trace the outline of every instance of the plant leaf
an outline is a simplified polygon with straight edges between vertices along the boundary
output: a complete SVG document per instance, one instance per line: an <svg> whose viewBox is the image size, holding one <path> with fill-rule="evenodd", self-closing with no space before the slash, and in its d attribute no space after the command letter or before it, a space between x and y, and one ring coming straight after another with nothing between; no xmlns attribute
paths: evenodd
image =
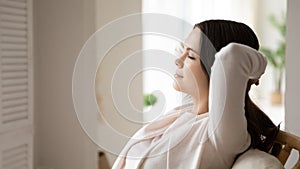
<svg viewBox="0 0 300 169"><path fill-rule="evenodd" d="M144 94L144 106L153 106L157 101L157 97L155 95L151 94Z"/></svg>

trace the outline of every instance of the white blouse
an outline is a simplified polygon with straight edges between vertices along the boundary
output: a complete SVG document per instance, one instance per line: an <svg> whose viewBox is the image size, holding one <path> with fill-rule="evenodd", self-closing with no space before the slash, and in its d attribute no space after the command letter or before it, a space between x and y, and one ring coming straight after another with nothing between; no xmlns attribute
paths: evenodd
<svg viewBox="0 0 300 169"><path fill-rule="evenodd" d="M215 56L215 61L212 67L209 92L209 112L198 115L191 113L193 105L189 104L178 107L154 121L141 128L129 141L122 151L112 167L114 169L135 169L139 168L152 169L225 169L232 167L236 155L244 151L250 146L251 140L250 136L247 130L247 123L244 110L245 102L245 96L248 79L258 79L264 73L267 63L266 58L259 52L247 46L235 43L231 43L220 50Z"/></svg>

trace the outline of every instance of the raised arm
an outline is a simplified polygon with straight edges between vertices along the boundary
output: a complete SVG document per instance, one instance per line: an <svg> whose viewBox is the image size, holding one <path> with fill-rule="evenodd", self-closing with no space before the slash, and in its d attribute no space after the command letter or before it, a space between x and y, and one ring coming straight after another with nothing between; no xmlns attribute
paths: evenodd
<svg viewBox="0 0 300 169"><path fill-rule="evenodd" d="M251 138L247 131L247 123L244 110L245 102L245 96L248 79L259 79L265 70L267 62L265 57L257 51L247 46L235 43L231 43L223 48L216 54L210 81L209 110L209 123L208 130L211 142L218 150L224 153L232 153L236 154L245 150L250 144Z"/></svg>

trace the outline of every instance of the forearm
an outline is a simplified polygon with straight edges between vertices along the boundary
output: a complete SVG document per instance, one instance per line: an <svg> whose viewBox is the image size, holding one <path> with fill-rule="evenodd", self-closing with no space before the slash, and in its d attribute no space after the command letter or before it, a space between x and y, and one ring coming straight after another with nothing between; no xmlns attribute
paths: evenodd
<svg viewBox="0 0 300 169"><path fill-rule="evenodd" d="M255 50L249 47L240 44L232 43L223 48L221 51L216 54L215 62L212 68L212 74L210 84L209 112L209 133L214 144L225 151L229 148L232 149L233 147L237 148L237 152L250 138L247 129L247 122L244 109L246 88L249 79L258 79L264 72L267 63L265 57Z"/></svg>

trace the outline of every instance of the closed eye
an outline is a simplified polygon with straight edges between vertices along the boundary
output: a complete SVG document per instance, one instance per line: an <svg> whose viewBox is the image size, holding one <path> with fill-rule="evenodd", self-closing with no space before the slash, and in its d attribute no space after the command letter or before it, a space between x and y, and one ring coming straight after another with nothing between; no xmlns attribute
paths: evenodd
<svg viewBox="0 0 300 169"><path fill-rule="evenodd" d="M195 58L191 56L188 56L188 58L192 59L190 60L195 60Z"/></svg>

